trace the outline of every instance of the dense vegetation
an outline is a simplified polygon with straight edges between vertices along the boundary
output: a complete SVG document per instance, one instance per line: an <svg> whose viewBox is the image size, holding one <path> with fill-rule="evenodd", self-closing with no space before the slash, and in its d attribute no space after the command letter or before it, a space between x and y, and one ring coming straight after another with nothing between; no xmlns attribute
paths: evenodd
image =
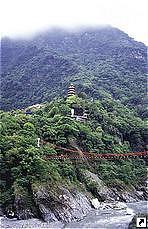
<svg viewBox="0 0 148 229"><path fill-rule="evenodd" d="M73 184L78 187L82 185L95 196L95 184L87 182L83 175L83 171L89 170L95 173L109 186L129 187L131 186L138 187L144 184L146 177L145 161L141 159L111 160L113 161L99 160L96 163L92 161L86 161L80 164L71 160L46 160L47 156L53 154L63 154L63 151L54 147L55 145L67 148L76 148L80 151L85 151L97 153L125 153L135 151L143 151L146 147L146 127L144 119L146 116L146 111L145 107L146 101L145 97L146 91L146 45L135 41L122 31L109 27L103 28L85 29L73 32L69 32L61 30L53 30L38 36L30 40L12 40L6 38L2 39L2 67L1 86L2 90L1 109L1 141L0 145L1 149L1 181L0 185L2 193L1 198L2 205L6 211L9 207L14 205L18 193L23 193L23 196L27 196L26 204L30 204L31 208L35 205L32 202L32 185L45 183L50 185L54 184ZM83 123L71 118L70 112L71 106L78 108L86 109L88 113L88 121ZM67 99L65 95L68 87L73 82L77 87L77 96L72 96ZM40 108L34 107L28 109L27 113L25 108L36 103L40 103ZM41 138L41 146L37 147L37 139Z"/></svg>
<svg viewBox="0 0 148 229"><path fill-rule="evenodd" d="M124 104L137 110L141 117L146 117L145 105L146 101L145 97L146 91L146 45L135 41L123 32L115 28L109 27L103 28L87 28L73 32L69 32L57 29L49 31L36 37L31 40L18 40L2 39L2 109L9 110L16 108L23 108L33 104L48 101L61 95L64 95L67 87L72 82L76 84L79 92L83 91L90 97L97 99L101 97L102 92L110 93L116 100L120 100Z"/></svg>
<svg viewBox="0 0 148 229"><path fill-rule="evenodd" d="M40 108L30 108L32 114L26 114L20 110L13 110L9 112L1 111L1 176L1 187L2 193L1 200L4 207L6 209L13 205L17 193L27 193L28 201L32 201L29 199L31 186L36 183L40 184L45 182L51 184L67 182L77 185L84 180L80 176L81 170L89 169L98 174L101 179L108 185L113 186L117 185L138 186L142 185L146 178L145 160L141 159L136 159L116 160L112 161L102 160L98 161L95 165L91 162L84 164L80 165L73 161L69 160L64 161L56 160L46 160L46 155L65 153L61 150L55 150L54 145L70 148L76 147L82 150L98 153L110 152L115 153L125 153L135 150L145 150L145 145L146 135L144 122L126 107L112 98L102 95L102 99L94 102L75 96L73 96L68 99L59 99L45 104ZM70 117L70 108L73 103L75 107L80 107L88 110L88 119L86 123L79 122ZM37 148L37 139L39 136L42 140L42 145ZM85 184L87 189L91 192L93 188L92 185Z"/></svg>

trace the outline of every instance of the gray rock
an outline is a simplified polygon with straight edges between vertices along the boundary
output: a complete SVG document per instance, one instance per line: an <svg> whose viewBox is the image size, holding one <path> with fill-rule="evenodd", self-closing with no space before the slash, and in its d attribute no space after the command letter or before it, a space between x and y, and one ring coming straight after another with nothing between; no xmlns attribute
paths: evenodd
<svg viewBox="0 0 148 229"><path fill-rule="evenodd" d="M143 193L143 200L147 200L148 198L148 186L144 186L140 188L140 191L144 192Z"/></svg>
<svg viewBox="0 0 148 229"><path fill-rule="evenodd" d="M116 197L115 193L109 188L105 185L103 181L95 174L89 171L85 171L83 174L88 184L94 183L96 186L96 191L97 197L99 201L114 201L114 200Z"/></svg>
<svg viewBox="0 0 148 229"><path fill-rule="evenodd" d="M35 200L37 205L38 205L44 220L49 222L53 221L60 220L64 222L68 222L82 219L91 209L91 205L89 201L85 195L81 193L76 190L73 190L69 191L68 189L61 187L57 187L56 192L49 190L49 187L40 187L34 194Z"/></svg>
<svg viewBox="0 0 148 229"><path fill-rule="evenodd" d="M142 196L141 193L139 193L132 185L130 189L128 187L127 190L123 189L125 190L121 189L120 191L115 188L112 189L115 193L117 195L121 198L119 199L125 202L135 202L140 200L144 200L145 199L143 194Z"/></svg>
<svg viewBox="0 0 148 229"><path fill-rule="evenodd" d="M100 207L100 203L97 198L95 198L91 200L91 202L92 206L96 209L99 209Z"/></svg>
<svg viewBox="0 0 148 229"><path fill-rule="evenodd" d="M33 218L34 216L34 215L31 210L27 205L25 196L24 196L20 194L18 195L17 196L16 194L14 203L15 211L17 212L15 212L17 219L19 219L20 221L20 219L24 220L26 219Z"/></svg>
<svg viewBox="0 0 148 229"><path fill-rule="evenodd" d="M0 206L0 216L3 216L4 215L2 209L1 204Z"/></svg>
<svg viewBox="0 0 148 229"><path fill-rule="evenodd" d="M106 186L104 182L95 174L89 171L84 171L84 173L83 174L88 184L89 183L94 183L96 187L96 191L97 197L99 201L105 201L110 202L120 199L120 201L129 202L134 202L147 199L147 192L146 188L141 188L140 192L141 191L143 191L143 195L136 190L132 185L129 189L129 187L122 186L110 188Z"/></svg>
<svg viewBox="0 0 148 229"><path fill-rule="evenodd" d="M49 222L58 221L54 214L55 213L52 213L50 209L45 207L43 204L39 204L39 208L42 214L42 216L45 222Z"/></svg>
<svg viewBox="0 0 148 229"><path fill-rule="evenodd" d="M54 228L57 229L60 229L64 227L64 224L63 223L59 221L48 223L40 220L36 218L29 219L25 220L9 219L5 217L1 217L1 224L0 228L6 229L7 228L11 229L10 228L14 229L15 228L19 229L20 228L24 228L31 229L31 228L35 229L39 228L38 229L44 228L45 229L49 228L48 229Z"/></svg>

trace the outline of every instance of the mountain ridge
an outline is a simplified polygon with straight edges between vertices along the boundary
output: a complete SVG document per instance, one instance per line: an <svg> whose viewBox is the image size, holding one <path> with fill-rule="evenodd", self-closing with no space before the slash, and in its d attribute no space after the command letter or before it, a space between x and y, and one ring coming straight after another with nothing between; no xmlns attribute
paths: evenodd
<svg viewBox="0 0 148 229"><path fill-rule="evenodd" d="M74 32L69 32L61 30L53 30L41 34L28 41L20 41L2 40L2 102L1 107L5 110L23 108L36 103L44 102L65 94L67 88L70 83L76 84L79 92L84 91L88 97L96 99L100 98L99 94L102 90L112 95L114 99L120 99L122 103L134 108L137 106L137 111L141 114L145 116L145 105L146 83L146 46L140 42L137 42L121 31L115 28L109 27L103 28L87 28Z"/></svg>

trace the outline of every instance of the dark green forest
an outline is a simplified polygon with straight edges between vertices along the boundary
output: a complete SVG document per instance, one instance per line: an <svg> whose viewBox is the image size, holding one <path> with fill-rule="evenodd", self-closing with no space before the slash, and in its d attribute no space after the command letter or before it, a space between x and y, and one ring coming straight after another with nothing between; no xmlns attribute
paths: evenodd
<svg viewBox="0 0 148 229"><path fill-rule="evenodd" d="M100 99L102 92L111 94L116 100L120 100L123 104L134 108L141 117L146 117L146 111L145 107L146 101L146 63L147 51L146 47L143 43L137 42L126 34L118 29L109 27L103 28L87 28L73 32L70 32L58 29L54 29L46 32L35 37L30 40L12 40L8 38L2 38L2 48L2 98L1 105L2 109L7 110L24 108L30 105L47 101L51 101L52 99L66 94L66 90L70 83L76 84L79 92L85 92L89 98Z"/></svg>

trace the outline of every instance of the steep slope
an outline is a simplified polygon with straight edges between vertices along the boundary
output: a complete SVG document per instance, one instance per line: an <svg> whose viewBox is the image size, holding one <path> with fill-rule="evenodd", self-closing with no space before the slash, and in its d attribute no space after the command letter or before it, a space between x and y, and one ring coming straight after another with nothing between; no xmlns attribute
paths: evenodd
<svg viewBox="0 0 148 229"><path fill-rule="evenodd" d="M141 158L132 158L108 160L103 159L97 160L82 161L81 155L78 161L67 159L46 160L54 154L58 155L65 154L65 150L54 147L56 146L74 149L76 147L81 150L98 154L110 153L125 154L130 151L144 151L146 138L145 127L145 123L126 107L110 98L93 102L76 97L66 100L62 99L56 100L46 104L40 108L32 109L32 114L27 115L22 111L18 110L9 112L5 112L1 111L1 157L0 186L2 194L0 198L5 214L8 215L9 211L13 211L15 215L18 219L26 219L32 217L42 217L45 221L55 220L57 218L64 221L78 219L85 213L88 208L86 197L77 191L89 192L89 196L97 198L101 201L114 199L118 196L122 201L134 200L140 199L136 190L143 190L143 196L139 196L143 200L145 198L146 162ZM86 123L80 122L70 117L70 110L72 104L83 109L87 108L89 115ZM37 146L37 137L41 137L40 147ZM51 212L55 214L54 220ZM128 195L129 191L132 194Z"/></svg>
<svg viewBox="0 0 148 229"><path fill-rule="evenodd" d="M22 47L20 41L10 41L2 40L2 68L3 72L2 79L2 108L6 110L14 108L21 108L36 103L46 101L65 93L67 86L71 82L77 84L78 92L84 91L89 96L95 98L100 98L100 92L104 91L112 94L114 98L122 101L123 103L136 108L141 115L145 116L144 110L146 87L146 45L135 41L123 32L115 28L109 27L103 28L86 28L76 31L69 32L59 29L55 29L42 34L29 41L22 41Z"/></svg>
<svg viewBox="0 0 148 229"><path fill-rule="evenodd" d="M9 110L9 109L26 107L32 104L43 102L58 96L61 94L62 86L63 82L69 75L72 76L78 72L78 66L74 63L72 61L50 52L42 49L38 49L36 46L26 47L27 58L23 56L22 64L16 65L7 75L3 75L2 82L2 96L3 94L2 108ZM28 56L28 50L33 50L34 56Z"/></svg>

